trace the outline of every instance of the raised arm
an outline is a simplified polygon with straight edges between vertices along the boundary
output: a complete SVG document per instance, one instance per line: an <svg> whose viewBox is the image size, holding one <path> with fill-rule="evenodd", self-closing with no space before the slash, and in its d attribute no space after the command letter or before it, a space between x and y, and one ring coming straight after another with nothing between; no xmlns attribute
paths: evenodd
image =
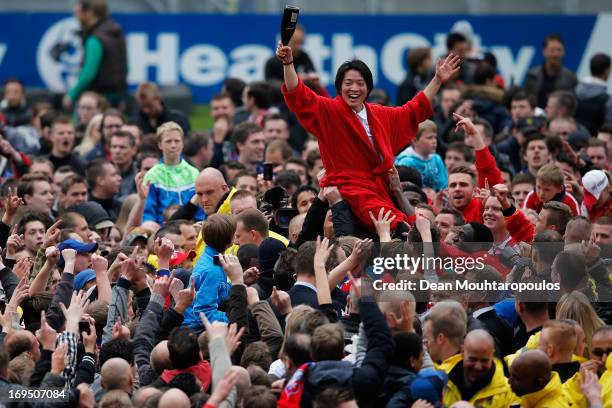
<svg viewBox="0 0 612 408"><path fill-rule="evenodd" d="M294 91L297 87L299 82L299 79L293 63L293 57L291 48L288 46L283 46L281 42L279 41L276 53L276 55L283 64L284 72L284 82L287 89L290 92Z"/></svg>
<svg viewBox="0 0 612 408"><path fill-rule="evenodd" d="M459 72L460 68L461 59L453 53L449 53L449 55L444 59L437 60L435 73L434 77L423 91L427 97L432 107L435 102L435 98L440 89L441 86L455 76Z"/></svg>

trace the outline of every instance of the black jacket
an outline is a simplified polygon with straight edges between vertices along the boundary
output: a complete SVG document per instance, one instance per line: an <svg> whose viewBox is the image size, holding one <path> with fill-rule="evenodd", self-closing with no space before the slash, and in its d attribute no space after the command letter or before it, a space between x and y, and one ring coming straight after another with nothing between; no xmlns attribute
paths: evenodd
<svg viewBox="0 0 612 408"><path fill-rule="evenodd" d="M127 86L127 51L125 37L122 29L116 22L109 18L100 21L93 27L83 33L83 45L90 36L95 36L103 43L103 56L96 76L89 86L89 89L102 94L111 93L124 93Z"/></svg>
<svg viewBox="0 0 612 408"><path fill-rule="evenodd" d="M170 109L163 105L163 110L159 117L157 118L154 126L152 126L147 116L141 111L138 114L136 120L139 127L143 132L143 134L151 133L155 133L158 127L167 122L172 121L180 125L186 135L190 130L190 124L188 119L185 114L177 110Z"/></svg>
<svg viewBox="0 0 612 408"><path fill-rule="evenodd" d="M496 353L497 357L503 357L514 352L513 332L512 328L505 323L497 314L494 309L481 313L477 318L488 332L490 333L494 340Z"/></svg>

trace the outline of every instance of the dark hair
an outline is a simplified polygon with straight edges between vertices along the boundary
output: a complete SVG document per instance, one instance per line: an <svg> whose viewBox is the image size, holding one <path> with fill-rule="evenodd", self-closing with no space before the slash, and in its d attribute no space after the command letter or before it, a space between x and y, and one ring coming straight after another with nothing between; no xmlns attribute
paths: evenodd
<svg viewBox="0 0 612 408"><path fill-rule="evenodd" d="M243 397L242 404L242 408L277 408L277 398L272 392L269 387L261 385L255 385L250 387Z"/></svg>
<svg viewBox="0 0 612 408"><path fill-rule="evenodd" d="M587 275L585 259L583 255L567 251L562 251L555 256L556 264L555 262L556 268L559 274L562 289L565 291L570 291L575 290Z"/></svg>
<svg viewBox="0 0 612 408"><path fill-rule="evenodd" d="M418 358L423 351L423 342L421 336L412 332L398 332L393 335L393 339L395 344L393 360L398 365L409 368L414 368L410 366L410 358Z"/></svg>
<svg viewBox="0 0 612 408"><path fill-rule="evenodd" d="M250 343L245 349L240 360L240 365L245 368L247 368L251 365L255 365L262 368L267 372L269 368L272 363L272 358L270 354L270 350L268 346L265 342L261 341L255 341L257 342Z"/></svg>
<svg viewBox="0 0 612 408"><path fill-rule="evenodd" d="M229 94L235 106L239 107L243 106L242 95L244 88L246 84L243 80L236 78L227 78L223 84L223 91Z"/></svg>
<svg viewBox="0 0 612 408"><path fill-rule="evenodd" d="M13 83L15 83L21 86L23 92L24 89L25 91L25 87L24 82L16 77L9 77L4 81L3 85L5 88L8 84Z"/></svg>
<svg viewBox="0 0 612 408"><path fill-rule="evenodd" d="M201 391L201 386L197 383L196 378L192 373L186 372L182 373L178 374L168 383L168 387L173 388L177 388L182 391L189 397Z"/></svg>
<svg viewBox="0 0 612 408"><path fill-rule="evenodd" d="M1 372L7 369L9 364L10 358L5 346L4 345L0 345L0 372Z"/></svg>
<svg viewBox="0 0 612 408"><path fill-rule="evenodd" d="M46 214L40 213L38 212L28 211L19 221L17 225L17 234L21 235L25 233L25 229L27 224L34 221L40 221L44 226L45 230L49 228L52 224L51 218Z"/></svg>
<svg viewBox="0 0 612 408"><path fill-rule="evenodd" d="M409 166L397 166L396 168L401 182L410 182L422 189L422 178L421 174L415 167Z"/></svg>
<svg viewBox="0 0 612 408"><path fill-rule="evenodd" d="M451 143L450 143L447 148L447 152L453 150L451 151L456 151L463 155L465 159L466 162L473 162L474 160L472 151L464 142L460 141L455 141Z"/></svg>
<svg viewBox="0 0 612 408"><path fill-rule="evenodd" d="M197 364L200 360L200 352L197 335L194 331L189 328L176 328L171 333L168 339L169 358L173 368L181 370Z"/></svg>
<svg viewBox="0 0 612 408"><path fill-rule="evenodd" d="M313 408L333 408L337 407L346 402L352 401L356 399L351 388L343 387L331 387L325 389L316 396L313 406Z"/></svg>
<svg viewBox="0 0 612 408"><path fill-rule="evenodd" d="M465 43L469 41L467 39L463 34L457 33L451 33L447 36L446 41L446 45L447 49L449 52L453 50L457 44L461 43Z"/></svg>
<svg viewBox="0 0 612 408"><path fill-rule="evenodd" d="M442 207L444 208L440 209L439 214L448 214L453 215L455 224L455 226L460 226L466 223L462 213L454 208Z"/></svg>
<svg viewBox="0 0 612 408"><path fill-rule="evenodd" d="M93 188L97 185L97 179L105 176L106 172L105 167L108 164L115 165L110 162L102 158L97 158L99 159L95 159L89 163L86 169L86 175L87 181L90 187Z"/></svg>
<svg viewBox="0 0 612 408"><path fill-rule="evenodd" d="M305 333L292 333L286 340L283 347L283 352L292 362L294 367L299 367L303 364L311 361L310 352L310 347L311 339L309 335Z"/></svg>
<svg viewBox="0 0 612 408"><path fill-rule="evenodd" d="M431 57L431 49L427 47L418 47L410 49L407 59L408 68L411 73L417 73L417 70L424 61L429 57Z"/></svg>
<svg viewBox="0 0 612 408"><path fill-rule="evenodd" d="M284 114L276 112L274 112L268 114L264 116L263 122L264 126L266 122L270 120L284 120L288 127L289 126L289 122L287 117Z"/></svg>
<svg viewBox="0 0 612 408"><path fill-rule="evenodd" d="M296 274L304 274L310 276L314 276L314 265L313 265L316 246L314 241L306 241L298 248L298 252L295 257L293 262L293 266Z"/></svg>
<svg viewBox="0 0 612 408"><path fill-rule="evenodd" d="M111 135L110 139L112 140L112 138L116 137L123 138L127 138L130 146L132 148L136 146L136 137L131 132L120 130L118 130Z"/></svg>
<svg viewBox="0 0 612 408"><path fill-rule="evenodd" d="M50 178L45 175L41 174L25 174L19 181L17 187L17 193L20 198L24 198L26 194L27 195L32 195L34 192L34 187L36 182L46 182L51 184Z"/></svg>
<svg viewBox="0 0 612 408"><path fill-rule="evenodd" d="M574 116L577 106L577 102L576 98L572 92L563 90L559 90L550 94L548 98L556 98L558 103L559 107L565 109L568 116Z"/></svg>
<svg viewBox="0 0 612 408"><path fill-rule="evenodd" d="M352 61L347 61L341 65L338 69L335 80L335 86L336 92L340 95L341 93L342 83L346 74L350 70L355 70L359 72L363 77L368 91L368 97L373 88L373 76L371 71L367 65L363 61L359 60L350 60Z"/></svg>
<svg viewBox="0 0 612 408"><path fill-rule="evenodd" d="M90 10L99 20L106 18L108 14L108 6L106 0L79 0L79 3L83 11Z"/></svg>
<svg viewBox="0 0 612 408"><path fill-rule="evenodd" d="M286 190L288 190L293 187L297 187L301 186L301 180L299 176L296 172L292 171L282 170L276 175L275 180L275 185L280 186Z"/></svg>
<svg viewBox="0 0 612 408"><path fill-rule="evenodd" d="M131 341L125 339L121 339L113 339L103 344L99 352L99 366L102 367L106 361L112 358L121 358L128 362L130 365L134 365L134 360L133 345Z"/></svg>
<svg viewBox="0 0 612 408"><path fill-rule="evenodd" d="M522 152L520 153L525 154L526 150L527 151L529 144L533 142L534 141L543 141L546 145L548 150L548 144L546 144L547 140L545 136L543 134L539 133L533 133L526 137L525 141L522 147Z"/></svg>
<svg viewBox="0 0 612 408"><path fill-rule="evenodd" d="M564 40L563 39L560 34L556 33L552 33L547 35L544 39L543 44L543 49L544 47L545 49L549 42L554 41L558 42L565 46Z"/></svg>
<svg viewBox="0 0 612 408"><path fill-rule="evenodd" d="M247 98L253 98L256 106L261 109L268 109L270 106L270 86L266 82L258 81L247 85Z"/></svg>
<svg viewBox="0 0 612 408"><path fill-rule="evenodd" d="M593 77L600 77L604 75L605 71L610 69L611 63L611 59L608 55L601 53L597 53L591 58L590 63L590 72Z"/></svg>
<svg viewBox="0 0 612 408"><path fill-rule="evenodd" d="M252 122L244 122L237 125L234 129L232 133L232 141L235 145L240 144L244 144L248 139L250 135L260 132L262 132L262 128L258 125Z"/></svg>
<svg viewBox="0 0 612 408"><path fill-rule="evenodd" d="M202 148L207 149L211 142L210 133L202 131L197 132L190 132L185 140L183 154L186 156L195 156Z"/></svg>
<svg viewBox="0 0 612 408"><path fill-rule="evenodd" d="M88 183L86 179L83 177L77 174L70 176L65 179L61 182L60 186L62 193L66 194L71 187L76 184L85 184L87 188L88 187Z"/></svg>
<svg viewBox="0 0 612 408"><path fill-rule="evenodd" d="M269 232L269 225L267 220L263 213L257 209L250 208L245 210L236 216L236 222L242 222L245 230L249 231L253 230L258 232L263 237L267 237Z"/></svg>
<svg viewBox="0 0 612 408"><path fill-rule="evenodd" d="M181 235L180 226L180 224L174 223L170 223L170 222L158 229L155 234L154 239L162 238L166 236L168 234Z"/></svg>
<svg viewBox="0 0 612 408"><path fill-rule="evenodd" d="M211 97L211 102L213 101L217 101L225 99L231 99L233 104L232 95L228 92L220 92L215 94Z"/></svg>
<svg viewBox="0 0 612 408"><path fill-rule="evenodd" d="M547 210L547 225L553 225L557 226L557 229L561 235L564 235L567 225L572 219L572 213L570 208L567 204L556 201L551 201L544 203L542 209Z"/></svg>
<svg viewBox="0 0 612 408"><path fill-rule="evenodd" d="M496 70L491 66L486 64L482 64L478 66L474 74L474 84L479 85L485 85L488 80L494 80L496 75Z"/></svg>
<svg viewBox="0 0 612 408"><path fill-rule="evenodd" d="M236 227L235 222L231 217L225 214L214 214L208 217L202 228L205 243L217 251L222 253L232 242Z"/></svg>
<svg viewBox="0 0 612 408"><path fill-rule="evenodd" d="M273 276L274 278L274 282L277 288L284 291L288 291L293 285L295 281L293 276L295 272L294 267L294 260L297 254L297 250L293 248L288 248L279 254L279 258L275 264Z"/></svg>
<svg viewBox="0 0 612 408"><path fill-rule="evenodd" d="M511 97L511 101L514 101L527 100L530 105L530 106L533 110L536 106L536 100L534 96L530 94L527 94L525 91L521 90L517 92Z"/></svg>
<svg viewBox="0 0 612 408"><path fill-rule="evenodd" d="M534 237L533 248L536 251L539 258L544 264L551 266L557 254L563 250L564 243L562 235L556 231L547 229L539 233Z"/></svg>
<svg viewBox="0 0 612 408"><path fill-rule="evenodd" d="M483 118L477 118L473 121L474 125L480 125L484 128L484 132L483 136L487 138L492 139L494 135L494 131L492 126L489 121Z"/></svg>
<svg viewBox="0 0 612 408"><path fill-rule="evenodd" d="M298 202L298 198L301 193L310 191L311 192L316 196L318 193L317 189L309 185L302 185L295 191L291 197L291 207L297 209Z"/></svg>

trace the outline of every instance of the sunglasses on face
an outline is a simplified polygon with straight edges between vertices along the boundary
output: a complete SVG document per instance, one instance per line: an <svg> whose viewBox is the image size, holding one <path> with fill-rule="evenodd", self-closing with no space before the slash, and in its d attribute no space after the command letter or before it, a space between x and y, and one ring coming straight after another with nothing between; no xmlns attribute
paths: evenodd
<svg viewBox="0 0 612 408"><path fill-rule="evenodd" d="M594 349L590 352L595 356L600 357L604 355L604 354L608 355L612 354L612 346L611 348L603 349Z"/></svg>

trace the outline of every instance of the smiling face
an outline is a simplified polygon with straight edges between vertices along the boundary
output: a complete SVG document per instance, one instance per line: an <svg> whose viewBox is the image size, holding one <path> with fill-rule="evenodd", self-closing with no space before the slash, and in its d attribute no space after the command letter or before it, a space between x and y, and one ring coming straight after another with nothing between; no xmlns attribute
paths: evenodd
<svg viewBox="0 0 612 408"><path fill-rule="evenodd" d="M368 91L365 79L359 71L351 69L346 72L341 84L341 97L354 112L360 112L363 108L363 104L367 97Z"/></svg>
<svg viewBox="0 0 612 408"><path fill-rule="evenodd" d="M466 207L472 199L474 186L471 175L464 173L454 173L449 176L449 194L451 205L455 208L460 210Z"/></svg>
<svg viewBox="0 0 612 408"><path fill-rule="evenodd" d="M495 197L489 197L485 204L483 216L484 225L493 231L505 229L505 220L504 216L502 212L502 207L500 201Z"/></svg>

